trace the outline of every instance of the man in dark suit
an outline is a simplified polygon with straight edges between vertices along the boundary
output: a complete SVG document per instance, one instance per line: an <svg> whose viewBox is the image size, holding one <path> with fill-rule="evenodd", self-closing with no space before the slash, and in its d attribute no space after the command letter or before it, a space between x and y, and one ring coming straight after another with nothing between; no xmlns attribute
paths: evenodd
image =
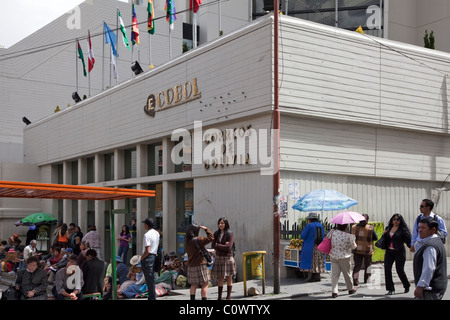
<svg viewBox="0 0 450 320"><path fill-rule="evenodd" d="M102 293L103 287L102 282L104 276L103 276L105 269L105 265L104 261L98 259L97 252L93 249L89 249L86 253L87 260L84 264L82 269L84 277L84 284L82 288L83 294Z"/></svg>

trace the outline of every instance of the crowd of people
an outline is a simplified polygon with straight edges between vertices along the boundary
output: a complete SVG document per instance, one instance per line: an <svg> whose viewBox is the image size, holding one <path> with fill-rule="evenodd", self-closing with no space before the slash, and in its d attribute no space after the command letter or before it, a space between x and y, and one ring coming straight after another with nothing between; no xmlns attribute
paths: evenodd
<svg viewBox="0 0 450 320"><path fill-rule="evenodd" d="M24 247L17 233L1 243L0 250L1 271L16 275L16 280L6 296L10 299L33 300L48 299L47 289L50 285L53 299L64 300L99 299L112 299L115 287L118 299L145 297L151 300L168 293L175 287L189 287L191 292L191 298L195 299L196 288L201 287L201 297L206 300L208 287L214 284L218 284L219 298L221 300L224 282L228 283L226 299L231 299L232 279L236 274L233 248L234 236L225 217L218 220L218 228L214 235L206 227L192 224L187 228L185 246L186 252L180 259L175 252L165 254L160 242L160 233L156 230L152 218L147 218L144 222L145 232L143 240L143 251L141 255L136 254L128 261L128 250L131 246L131 238L129 226L124 225L117 237L119 245L115 259L117 284L113 287L112 263L106 263L103 258L101 238L95 226L91 226L85 235L74 223L69 224L63 223L56 229L48 252L38 252L36 239L30 239ZM205 258L192 241L197 242L203 250L207 244L212 243L209 253L214 261L212 266L207 267ZM203 229L207 234L206 238L199 236L199 231Z"/></svg>
<svg viewBox="0 0 450 320"><path fill-rule="evenodd" d="M167 293L176 286L189 287L191 300L195 300L197 288L200 288L201 300L207 300L209 288L214 282L218 287L218 299L221 301L225 282L227 286L225 299L231 299L233 278L236 274L236 264L234 258L234 236L226 217L220 217L217 223L217 229L213 234L208 227L193 223L188 226L184 245L185 253L180 260L175 252L165 254L161 247L160 235L150 217L144 221L143 253L139 255L134 254L128 263L127 256L131 241L130 229L124 224L117 238L119 248L115 258L117 285L112 285L112 264L103 261L101 238L93 225L85 236L75 224L63 224L57 228L54 243L47 254L36 251L36 239L28 240L24 247L17 233L0 243L1 272L18 274L13 288L15 297L23 299L47 299L47 286L51 283L53 296L57 299L79 300L83 297L109 299L116 294L119 299L146 297L150 300ZM414 253L413 272L415 286L414 297L421 299L442 299L447 287L446 253L444 244L447 236L447 231L444 220L433 212L434 202L425 198L420 205L420 214L415 221L411 232L402 215L397 212L392 216L382 234L377 235L366 214L364 219L352 225L339 224L326 235L316 213L311 212L308 217L309 222L301 233L301 237L304 241L301 253L300 270L306 274L307 281L320 281L320 273L325 272L325 255L317 249L324 237L330 238L331 248L329 255L331 264L332 298L338 297L338 279L343 275L349 294L355 293L360 281L360 271L364 272L363 282L369 282L374 244L385 251L384 262L386 290L388 295L396 294L391 271L394 263L405 292L409 292L410 283L404 269L406 258L405 244ZM207 257L212 254L213 263L209 266ZM202 229L206 236L198 235ZM113 288L117 288L117 292L113 293ZM210 244L211 250L205 249Z"/></svg>
<svg viewBox="0 0 450 320"><path fill-rule="evenodd" d="M447 288L447 263L444 243L448 234L444 220L433 212L434 202L428 199L423 199L419 207L420 212L415 221L411 232L402 215L397 212L390 218L386 227L382 234L378 236L369 221L369 216L364 214L364 220L354 224L337 224L335 229L331 230L326 236L331 242L331 249L329 253L331 265L332 289L332 297L336 298L338 294L338 281L341 274L343 275L349 295L355 293L360 282L360 272L364 271L363 283L370 282L371 273L372 257L375 249L374 244L381 249L385 250L384 263L385 284L388 296L395 294L395 288L393 280L392 269L394 263L398 275L404 287L404 294L410 291L410 283L404 269L406 258L405 244L414 255L413 266L413 275L415 286L414 296L419 299L430 300L441 300ZM316 213L311 212L308 217L309 222L302 232L301 237L304 241L301 253L300 270L306 273L308 281L320 281L320 273L324 272L324 254L317 249L324 238L324 229Z"/></svg>

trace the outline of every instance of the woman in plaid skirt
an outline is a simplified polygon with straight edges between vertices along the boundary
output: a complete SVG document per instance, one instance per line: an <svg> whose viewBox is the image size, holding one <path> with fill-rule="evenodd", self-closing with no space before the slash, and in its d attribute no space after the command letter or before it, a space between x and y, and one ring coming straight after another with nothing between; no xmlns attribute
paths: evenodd
<svg viewBox="0 0 450 320"><path fill-rule="evenodd" d="M218 221L218 230L214 234L214 239L212 244L212 248L215 249L216 256L212 271L212 275L218 277L218 300L221 300L222 296L223 286L225 276L227 281L227 295L226 299L230 301L232 286L232 278L236 273L236 266L234 258L233 246L234 242L234 234L230 230L228 219L221 216Z"/></svg>
<svg viewBox="0 0 450 320"><path fill-rule="evenodd" d="M199 285L201 286L201 294L202 300L207 300L207 293L210 277L210 270L206 267L206 262L201 251L198 250L195 243L195 238L198 238L198 244L200 248L204 247L214 239L213 235L207 227L203 226L199 226L195 224L190 224L186 232L185 249L188 256L188 282L191 284L190 289L190 294L191 300L195 300L195 296L196 290ZM205 237L198 236L200 229L205 230L207 236Z"/></svg>

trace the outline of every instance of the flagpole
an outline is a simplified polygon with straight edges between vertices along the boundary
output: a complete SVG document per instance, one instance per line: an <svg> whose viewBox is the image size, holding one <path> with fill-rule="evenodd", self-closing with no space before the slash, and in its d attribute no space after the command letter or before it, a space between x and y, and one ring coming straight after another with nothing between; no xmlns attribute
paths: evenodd
<svg viewBox="0 0 450 320"><path fill-rule="evenodd" d="M219 36L223 35L222 34L222 29L221 12L221 0L218 0L218 14L219 30Z"/></svg>
<svg viewBox="0 0 450 320"><path fill-rule="evenodd" d="M133 34L133 2L131 1L131 34L131 65L133 64L134 58L134 51ZM132 78L134 76L134 72L132 71L131 70L132 74Z"/></svg>
<svg viewBox="0 0 450 320"><path fill-rule="evenodd" d="M75 44L76 48L75 54L76 53L76 81L76 92L78 92L78 54L77 56L78 50L78 38Z"/></svg>
<svg viewBox="0 0 450 320"><path fill-rule="evenodd" d="M88 41L88 97L92 96L91 95L90 78L89 62L90 60L90 49L91 51L90 44L90 32L88 29L88 36L89 34Z"/></svg>
<svg viewBox="0 0 450 320"><path fill-rule="evenodd" d="M169 23L169 57L170 61L172 59L172 55L171 42L171 28Z"/></svg>
<svg viewBox="0 0 450 320"><path fill-rule="evenodd" d="M151 47L151 35L149 32L149 68L152 69L152 62Z"/></svg>
<svg viewBox="0 0 450 320"><path fill-rule="evenodd" d="M110 69L109 67L110 71L109 69L110 72L109 77L109 88L113 87L112 86L111 82L112 70L112 54L113 56L112 48L113 44L111 40L110 60L110 64L109 62Z"/></svg>
<svg viewBox="0 0 450 320"><path fill-rule="evenodd" d="M103 34L103 39L102 43L103 41L102 58L102 92L104 89L104 59L105 55L104 51L105 43L105 22L103 21L104 22L103 29L104 29Z"/></svg>
<svg viewBox="0 0 450 320"><path fill-rule="evenodd" d="M119 10L117 6L116 8L116 25L117 29L116 33L117 39L117 46L116 50L117 54L115 64L116 71L115 69L116 73L117 71L118 65L118 61L117 61L119 57L119 44L118 46L119 40L119 19L118 14ZM118 77L116 77L116 86L118 83Z"/></svg>
<svg viewBox="0 0 450 320"><path fill-rule="evenodd" d="M197 13L193 13L193 39L194 41L193 48L196 48L197 46Z"/></svg>

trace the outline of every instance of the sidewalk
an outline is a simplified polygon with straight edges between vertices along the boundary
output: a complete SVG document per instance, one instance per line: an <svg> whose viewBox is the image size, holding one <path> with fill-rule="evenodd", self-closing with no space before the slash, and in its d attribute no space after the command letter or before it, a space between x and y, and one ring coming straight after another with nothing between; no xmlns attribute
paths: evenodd
<svg viewBox="0 0 450 320"><path fill-rule="evenodd" d="M279 300L324 293L331 293L331 272L321 274L321 282L306 282L302 279L292 277L280 279L280 294L274 294L273 277L266 275L265 284L265 293L263 295L262 280L251 280L247 281L247 290L252 287L256 288L261 294L256 296L245 296L244 291L244 282L238 282L233 284L232 295L232 300ZM365 284L360 282L360 287L374 285L384 287L385 283L384 276L384 265L381 263L372 264L372 283ZM158 297L157 300L190 300L190 294L188 288L172 290L168 295L162 297ZM0 290L5 291L8 285L13 284L15 280L15 276L2 273L0 276ZM413 276L413 266L412 261L406 261L405 267L405 271L408 278L413 285L414 281ZM208 289L208 299L213 300L217 300L217 287L212 287ZM393 279L396 286L401 286L401 282L396 273L394 265L393 268ZM346 291L345 283L342 274L339 283L339 290ZM197 289L196 295L196 299L200 301L200 289ZM447 257L447 270L450 270L450 257ZM223 298L226 298L226 285L224 291ZM364 273L360 273L361 280ZM139 301L144 299L135 299Z"/></svg>
<svg viewBox="0 0 450 320"><path fill-rule="evenodd" d="M280 278L280 294L274 294L273 279L270 275L266 275L265 284L265 294L262 294L262 280L253 280L247 281L247 290L254 286L262 295L249 297L244 295L244 282L238 282L233 284L232 295L232 300L279 300L324 293L331 293L331 272L321 274L321 282L306 282L302 279L296 278ZM385 284L384 271L384 263L376 263L372 265L372 275L374 283L368 284L360 283L359 287L366 287L370 285L376 285L384 288ZM157 299L162 300L190 300L189 289L178 289L173 291L168 295ZM413 265L412 261L406 261L405 268L405 272L410 282L414 287L413 269ZM208 289L208 299L217 300L217 287L212 287ZM395 270L395 264L393 267L393 279L396 286L402 286L401 282ZM345 282L342 274L339 281L339 290L346 291ZM447 257L447 270L450 270L450 257ZM200 299L200 290L197 288L196 299ZM223 299L226 295L226 285L224 290ZM363 276L363 272L360 272L360 280Z"/></svg>

